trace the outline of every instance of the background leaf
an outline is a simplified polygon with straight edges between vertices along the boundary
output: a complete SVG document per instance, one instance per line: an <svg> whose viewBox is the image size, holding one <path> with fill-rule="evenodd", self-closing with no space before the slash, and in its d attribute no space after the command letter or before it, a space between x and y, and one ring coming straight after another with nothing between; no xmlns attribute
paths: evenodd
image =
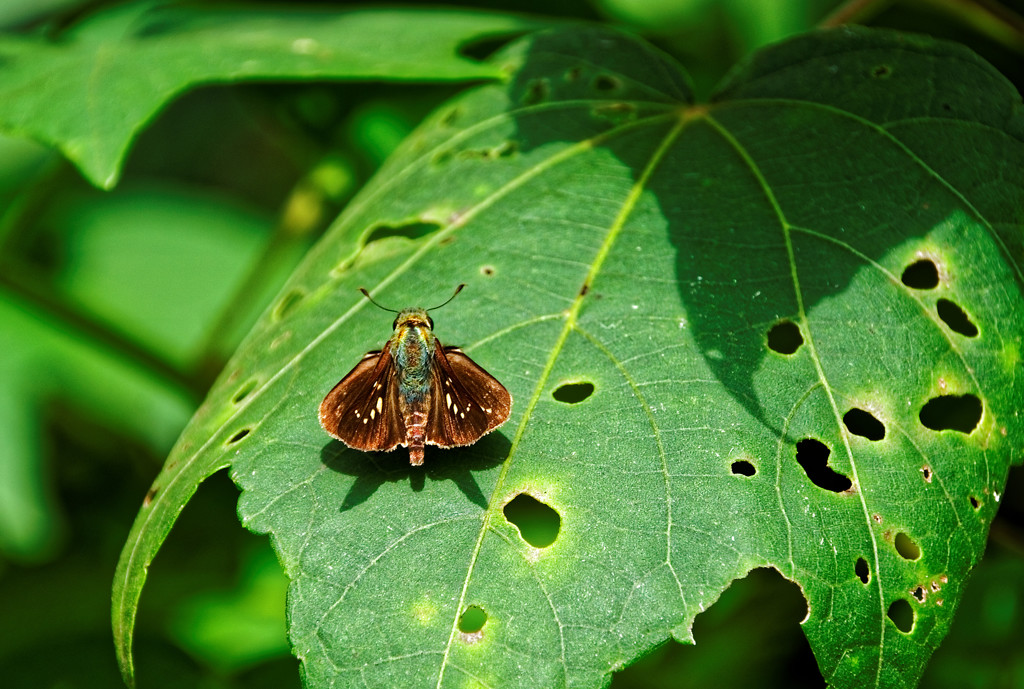
<svg viewBox="0 0 1024 689"><path fill-rule="evenodd" d="M696 105L679 67L638 40L597 30L536 35L495 62L514 75L509 84L479 88L441 109L390 160L310 255L236 356L189 426L147 498L119 564L114 612L119 651L125 655L145 569L184 502L204 476L227 464L243 493L238 512L249 529L269 533L289 576L289 634L308 686L594 686L669 636L691 641L691 623L734 580L756 567L773 567L802 587L809 609L804 628L826 681L837 686L912 686L947 629L998 503L1010 463L1021 446L1021 190L1014 177L1024 161L1019 96L993 69L960 47L887 33L847 30L805 36L765 51L737 70L709 105ZM511 390L515 403L508 425L468 449L428 452L424 470L409 468L404 452L367 456L329 441L315 420L318 401L365 351L384 342L390 317L367 308L354 289L365 284L386 305L430 304L463 280L467 293L435 317L441 341L462 345ZM558 514L555 542L535 548L505 507L526 494ZM479 630L459 621L470 607L487 616ZM928 412L934 399L961 415Z"/></svg>
<svg viewBox="0 0 1024 689"><path fill-rule="evenodd" d="M65 403L72 398L95 405L97 417L105 422L116 422L153 445L168 448L188 416L191 404L180 394L167 390L150 374L76 339L25 303L0 297L0 377L5 381L0 394L0 422L9 429L0 439L0 551L20 561L42 561L54 553L65 536L61 511L55 506L54 489L46 483L49 473L40 444L46 414L42 402L45 397ZM60 411L50 413L61 417Z"/></svg>
<svg viewBox="0 0 1024 689"><path fill-rule="evenodd" d="M340 13L335 10L290 10L172 8L157 10L145 3L130 3L94 16L62 37L62 43L8 35L0 37L0 129L56 146L96 185L109 188L116 184L129 144L141 128L171 99L196 85L250 80L325 79L424 81L492 79L502 76L491 66L458 53L472 39L506 37L538 26L538 22L505 15L451 11L365 10Z"/></svg>

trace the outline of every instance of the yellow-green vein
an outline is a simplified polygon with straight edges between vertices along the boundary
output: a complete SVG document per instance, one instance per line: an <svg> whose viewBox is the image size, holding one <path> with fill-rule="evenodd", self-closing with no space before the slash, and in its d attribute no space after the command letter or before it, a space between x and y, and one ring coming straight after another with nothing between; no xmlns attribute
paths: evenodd
<svg viewBox="0 0 1024 689"><path fill-rule="evenodd" d="M777 217L784 238L797 307L798 315L814 367L830 405L838 428L842 427L841 415L816 348L814 336L811 330L803 298L791 234L792 228L771 188L759 167L745 148L728 130L709 115L706 120L736 152L753 175ZM871 525L870 511L859 480L856 462L847 436L840 431L840 436L850 463L856 494L860 502L867 531L872 543L873 557L876 573L881 571L880 555L877 539ZM880 628L879 649L875 673L875 687L881 680L882 656L884 652L886 627L884 622L886 618L884 596L880 575L874 578L878 595Z"/></svg>
<svg viewBox="0 0 1024 689"><path fill-rule="evenodd" d="M438 676L436 687L440 689L450 653L457 631L458 617L465 603L465 598L479 552L491 518L495 515L505 479L529 421L547 383L549 377L569 335L576 326L576 320L583 303L583 295L577 295L566 316L566 322L554 345L525 410L512 442L509 454L496 481L489 505L469 562ZM632 213L654 170L665 155L668 149L691 120L684 112L677 122L657 147L647 165L632 187L592 263L585 280L586 285L591 285L600 270L627 219Z"/></svg>

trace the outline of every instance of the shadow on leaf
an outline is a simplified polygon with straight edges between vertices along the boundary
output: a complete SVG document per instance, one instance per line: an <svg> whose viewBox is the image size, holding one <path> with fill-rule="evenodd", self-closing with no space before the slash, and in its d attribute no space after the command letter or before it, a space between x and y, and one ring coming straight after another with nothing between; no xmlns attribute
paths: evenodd
<svg viewBox="0 0 1024 689"><path fill-rule="evenodd" d="M339 441L330 441L321 449L321 460L330 470L356 478L338 510L345 512L367 501L386 482L408 482L413 493L421 491L427 478L433 481L451 480L470 502L486 510L488 501L473 476L472 472L488 470L501 464L509 454L512 443L501 433L491 433L471 446L447 449L427 445L424 466L418 467L409 465L407 452L402 446L391 452L363 452L349 448Z"/></svg>

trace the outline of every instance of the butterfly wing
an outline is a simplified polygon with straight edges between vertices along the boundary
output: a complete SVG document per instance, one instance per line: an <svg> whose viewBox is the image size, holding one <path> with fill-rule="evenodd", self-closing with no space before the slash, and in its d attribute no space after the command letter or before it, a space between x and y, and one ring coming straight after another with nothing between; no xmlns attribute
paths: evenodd
<svg viewBox="0 0 1024 689"><path fill-rule="evenodd" d="M507 420L512 403L511 396L501 383L473 361L457 347L442 347L438 342L432 369L432 392L433 398L426 430L426 442L443 447L448 447L471 444Z"/></svg>
<svg viewBox="0 0 1024 689"><path fill-rule="evenodd" d="M395 367L389 348L383 350L370 352L329 392L320 405L319 416L322 427L332 436L353 448L366 451L389 451L404 441L404 429L398 407Z"/></svg>

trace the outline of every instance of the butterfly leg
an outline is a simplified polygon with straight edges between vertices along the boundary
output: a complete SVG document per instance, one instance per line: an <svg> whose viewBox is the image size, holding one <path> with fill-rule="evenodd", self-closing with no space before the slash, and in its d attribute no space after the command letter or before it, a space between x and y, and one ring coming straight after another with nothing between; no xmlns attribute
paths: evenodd
<svg viewBox="0 0 1024 689"><path fill-rule="evenodd" d="M405 443L409 450L410 464L414 466L421 465L424 460L425 426L427 419L426 413L422 412L411 412L408 416L406 427L406 434Z"/></svg>

